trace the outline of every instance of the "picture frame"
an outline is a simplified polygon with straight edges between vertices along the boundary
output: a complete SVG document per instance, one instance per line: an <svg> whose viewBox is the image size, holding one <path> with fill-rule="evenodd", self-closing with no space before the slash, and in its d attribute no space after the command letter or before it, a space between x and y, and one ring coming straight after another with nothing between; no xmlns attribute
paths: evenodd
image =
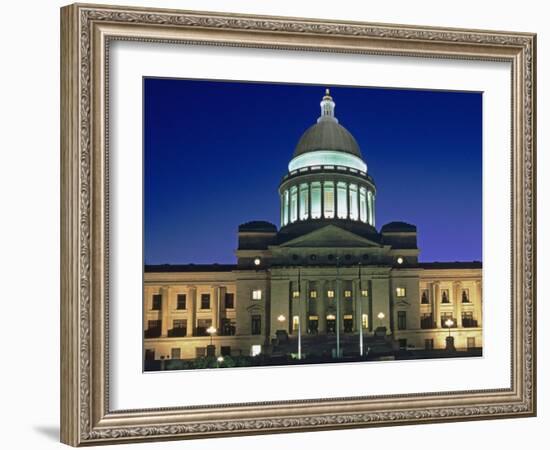
<svg viewBox="0 0 550 450"><path fill-rule="evenodd" d="M536 416L536 35L528 33L425 27L219 13L75 4L61 8L61 442L74 446L175 439L188 439L270 433L290 432ZM109 73L110 45L116 41L151 42L162 44L200 44L213 46L366 55L404 56L422 59L442 59L472 61L503 61L511 65L511 203L511 322L510 387L464 391L431 392L249 403L114 410L110 405L110 358L109 287L113 276L109 269L110 248L109 231L109 186L112 181L109 169Z"/></svg>

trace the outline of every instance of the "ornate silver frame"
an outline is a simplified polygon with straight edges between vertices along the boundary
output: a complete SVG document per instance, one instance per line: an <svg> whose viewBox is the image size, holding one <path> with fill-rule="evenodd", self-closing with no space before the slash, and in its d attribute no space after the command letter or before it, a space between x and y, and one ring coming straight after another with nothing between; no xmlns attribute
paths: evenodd
<svg viewBox="0 0 550 450"><path fill-rule="evenodd" d="M61 10L61 301L61 441L74 446L168 439L178 439L390 425L532 416L536 415L535 254L536 210L535 134L536 35L528 33L439 28L203 12L166 10L74 4ZM106 72L109 44L114 39L202 44L316 51L507 61L512 64L512 352L511 359L512 383L509 389L314 400L203 407L126 411L110 411L108 398L107 265L107 152L108 124Z"/></svg>

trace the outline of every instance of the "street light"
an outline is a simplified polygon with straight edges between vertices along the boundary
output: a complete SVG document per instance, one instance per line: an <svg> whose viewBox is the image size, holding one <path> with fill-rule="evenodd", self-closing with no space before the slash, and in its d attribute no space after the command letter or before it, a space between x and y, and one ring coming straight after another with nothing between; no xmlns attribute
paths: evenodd
<svg viewBox="0 0 550 450"><path fill-rule="evenodd" d="M277 318L277 319L279 322L283 322L287 319L286 318L283 314L280 314Z"/></svg>
<svg viewBox="0 0 550 450"><path fill-rule="evenodd" d="M206 330L210 335L210 344L212 347L213 343L213 336L217 331L217 329L215 327L211 326Z"/></svg>
<svg viewBox="0 0 550 450"><path fill-rule="evenodd" d="M455 322L450 318L445 321L445 324L448 328L449 334L449 338L451 335L451 328Z"/></svg>

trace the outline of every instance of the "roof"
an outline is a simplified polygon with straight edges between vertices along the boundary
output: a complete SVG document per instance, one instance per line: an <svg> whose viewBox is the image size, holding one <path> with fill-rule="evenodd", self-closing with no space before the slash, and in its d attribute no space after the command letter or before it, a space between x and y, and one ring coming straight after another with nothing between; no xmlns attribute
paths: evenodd
<svg viewBox="0 0 550 450"><path fill-rule="evenodd" d="M240 232L244 231L267 232L277 232L277 227L273 224L269 222L265 221L251 221L243 224L239 225L238 230Z"/></svg>
<svg viewBox="0 0 550 450"><path fill-rule="evenodd" d="M380 231L381 233L388 232L416 232L417 230L416 226L414 225L403 222L401 222L395 221L397 222L392 222L388 223L383 226L382 227Z"/></svg>
<svg viewBox="0 0 550 450"><path fill-rule="evenodd" d="M293 157L309 152L320 150L335 150L349 153L362 159L360 148L352 134L335 120L331 119L323 119L306 130L300 139L295 149Z"/></svg>
<svg viewBox="0 0 550 450"><path fill-rule="evenodd" d="M238 266L235 264L176 264L144 265L144 272L148 273L171 272L227 272L235 270Z"/></svg>
<svg viewBox="0 0 550 450"><path fill-rule="evenodd" d="M464 262L458 261L453 262L419 262L418 265L420 268L427 269L482 269L482 261L468 261Z"/></svg>

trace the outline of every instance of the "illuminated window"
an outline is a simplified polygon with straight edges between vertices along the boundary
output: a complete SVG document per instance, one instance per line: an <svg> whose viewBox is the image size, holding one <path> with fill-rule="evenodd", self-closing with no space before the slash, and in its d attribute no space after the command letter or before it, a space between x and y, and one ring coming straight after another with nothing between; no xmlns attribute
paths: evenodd
<svg viewBox="0 0 550 450"><path fill-rule="evenodd" d="M292 293L292 297L295 298L299 298L300 296L300 292L298 290L294 290Z"/></svg>
<svg viewBox="0 0 550 450"><path fill-rule="evenodd" d="M335 211L334 208L334 182L324 182L324 218L334 218Z"/></svg>
<svg viewBox="0 0 550 450"><path fill-rule="evenodd" d="M359 210L360 216L360 220L363 222L367 222L367 213L366 192L366 188L362 187L361 186L360 191Z"/></svg>
<svg viewBox="0 0 550 450"><path fill-rule="evenodd" d="M284 199L283 214L283 223L284 225L288 224L288 220L289 202L289 194L288 190L285 190L283 195Z"/></svg>
<svg viewBox="0 0 550 450"><path fill-rule="evenodd" d="M298 330L299 324L299 316L293 316L292 325L292 329L294 330Z"/></svg>
<svg viewBox="0 0 550 450"><path fill-rule="evenodd" d="M364 328L368 328L368 314L362 314L362 327Z"/></svg>
<svg viewBox="0 0 550 450"><path fill-rule="evenodd" d="M349 189L350 214L350 218L353 220L358 220L359 216L358 205L358 186L355 184L350 184Z"/></svg>
<svg viewBox="0 0 550 450"><path fill-rule="evenodd" d="M402 287L397 287L396 290L396 297L405 297L406 295L406 289Z"/></svg>
<svg viewBox="0 0 550 450"><path fill-rule="evenodd" d="M338 206L337 217L340 218L347 218L347 190L346 183L340 182L337 185L337 202Z"/></svg>
<svg viewBox="0 0 550 450"><path fill-rule="evenodd" d="M256 289L252 291L252 299L255 300L261 300L262 298L262 290L258 289Z"/></svg>
<svg viewBox="0 0 550 450"><path fill-rule="evenodd" d="M349 298L353 295L352 294L351 290L345 290L344 292L344 296L345 298Z"/></svg>
<svg viewBox="0 0 550 450"><path fill-rule="evenodd" d="M292 186L290 190L290 221L291 223L296 221L297 220L298 210L298 191L296 186Z"/></svg>
<svg viewBox="0 0 550 450"><path fill-rule="evenodd" d="M313 219L317 219L321 217L321 182L313 182L311 185L311 216Z"/></svg>
<svg viewBox="0 0 550 450"><path fill-rule="evenodd" d="M370 225L374 225L373 203L373 195L371 191L367 192L368 212L368 222Z"/></svg>
<svg viewBox="0 0 550 450"><path fill-rule="evenodd" d="M300 199L299 197L300 205L300 215L299 219L301 220L305 220L308 218L309 204L309 200L308 198L309 194L308 185L306 184L301 184L300 187Z"/></svg>
<svg viewBox="0 0 550 450"><path fill-rule="evenodd" d="M364 297L368 297L368 290L364 289L361 291L361 295Z"/></svg>
<svg viewBox="0 0 550 450"><path fill-rule="evenodd" d="M310 298L316 299L317 297L317 291L315 290L311 290L310 293Z"/></svg>
<svg viewBox="0 0 550 450"><path fill-rule="evenodd" d="M327 293L327 297L330 298L334 298L335 294L334 290L328 290Z"/></svg>

